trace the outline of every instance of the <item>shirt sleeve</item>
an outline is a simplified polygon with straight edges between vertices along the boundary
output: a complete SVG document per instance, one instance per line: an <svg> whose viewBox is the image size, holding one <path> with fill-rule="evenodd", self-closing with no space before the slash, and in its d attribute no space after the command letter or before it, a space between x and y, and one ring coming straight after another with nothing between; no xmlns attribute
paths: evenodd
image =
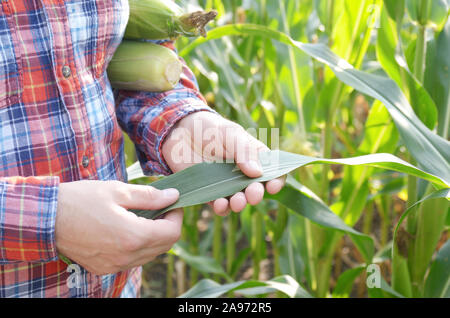
<svg viewBox="0 0 450 318"><path fill-rule="evenodd" d="M194 75L181 57L180 59L183 65L183 70L180 81L172 90L164 92L151 92L116 90L115 93L117 118L122 128L129 136L136 146L137 154L143 170L145 174L150 175L160 174L165 175L172 173L170 169L167 165L162 155L161 149L165 138L177 122L188 115L195 112L202 111L214 112L207 104L204 98L199 91L197 82ZM175 51L172 41L154 41L159 44L163 45Z"/></svg>
<svg viewBox="0 0 450 318"><path fill-rule="evenodd" d="M0 264L4 264L20 262L48 262L58 259L55 240L55 225L57 206L57 202L59 183L59 177L8 177L4 178L0 178Z"/></svg>

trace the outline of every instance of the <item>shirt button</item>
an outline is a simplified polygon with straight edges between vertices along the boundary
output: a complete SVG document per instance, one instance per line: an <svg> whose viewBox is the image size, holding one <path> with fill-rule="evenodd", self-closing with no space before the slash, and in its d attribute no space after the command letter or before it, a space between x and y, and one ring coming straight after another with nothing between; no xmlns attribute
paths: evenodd
<svg viewBox="0 0 450 318"><path fill-rule="evenodd" d="M66 78L70 77L71 75L71 70L69 66L66 65L62 67L62 75Z"/></svg>
<svg viewBox="0 0 450 318"><path fill-rule="evenodd" d="M89 166L89 158L87 156L83 156L82 161L82 165L85 169L86 168Z"/></svg>

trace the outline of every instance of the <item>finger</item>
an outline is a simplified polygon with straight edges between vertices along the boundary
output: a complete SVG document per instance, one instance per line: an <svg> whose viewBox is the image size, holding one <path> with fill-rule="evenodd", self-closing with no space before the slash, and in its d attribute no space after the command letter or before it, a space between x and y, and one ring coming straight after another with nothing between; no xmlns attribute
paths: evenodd
<svg viewBox="0 0 450 318"><path fill-rule="evenodd" d="M229 207L229 203L227 199L223 198L219 198L213 202L213 208L215 213L221 216L225 216L229 213L228 209Z"/></svg>
<svg viewBox="0 0 450 318"><path fill-rule="evenodd" d="M176 209L166 213L162 218L154 220L144 220L149 221L148 225L147 236L147 244L154 246L156 242L164 245L167 244L171 245L175 243L180 238L183 219L183 209Z"/></svg>
<svg viewBox="0 0 450 318"><path fill-rule="evenodd" d="M263 173L263 171L261 165L259 161L253 160L249 160L249 161L238 163L237 164L240 170L246 175L251 178L255 178L260 177Z"/></svg>
<svg viewBox="0 0 450 318"><path fill-rule="evenodd" d="M184 214L183 209L179 208L168 212L164 214L162 218L155 220L155 223L158 223L158 225L171 224L174 226L181 226L183 221L183 218Z"/></svg>
<svg viewBox="0 0 450 318"><path fill-rule="evenodd" d="M152 210L161 209L171 205L177 201L179 197L179 193L177 189L170 188L170 189L159 190L153 187L144 185L135 185L122 183L124 185L119 185L113 192L116 202L121 206L128 209L147 209Z"/></svg>
<svg viewBox="0 0 450 318"><path fill-rule="evenodd" d="M122 231L118 237L122 242L129 242L125 244L127 250L136 251L148 248L156 248L159 246L170 244L174 244L180 237L183 219L183 209L177 209L166 213L158 219L147 219L143 217L140 217L133 213L128 211L124 208L118 207L118 212L122 217L126 228L132 230L126 231Z"/></svg>
<svg viewBox="0 0 450 318"><path fill-rule="evenodd" d="M234 212L238 212L242 211L245 207L247 203L247 201L244 193L243 192L239 192L235 194L230 198L230 206L232 211Z"/></svg>
<svg viewBox="0 0 450 318"><path fill-rule="evenodd" d="M285 177L281 177L276 179L271 180L266 183L266 188L267 192L271 194L275 194L279 192L283 187L285 184Z"/></svg>
<svg viewBox="0 0 450 318"><path fill-rule="evenodd" d="M251 184L245 189L245 196L248 203L252 205L255 205L261 202L263 198L264 194L264 187L261 183L257 182L255 182Z"/></svg>

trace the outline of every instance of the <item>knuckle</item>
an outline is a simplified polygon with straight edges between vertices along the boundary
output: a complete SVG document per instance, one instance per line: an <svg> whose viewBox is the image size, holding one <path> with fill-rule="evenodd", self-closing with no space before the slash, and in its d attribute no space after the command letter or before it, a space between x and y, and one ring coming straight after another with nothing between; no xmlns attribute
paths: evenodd
<svg viewBox="0 0 450 318"><path fill-rule="evenodd" d="M123 247L126 252L134 252L140 249L141 248L141 244L140 240L136 239L129 239L124 242L124 246Z"/></svg>
<svg viewBox="0 0 450 318"><path fill-rule="evenodd" d="M145 189L146 193L151 199L155 199L155 198L158 194L158 192L159 190L151 186L146 186Z"/></svg>
<svg viewBox="0 0 450 318"><path fill-rule="evenodd" d="M121 202L127 202L131 200L131 195L130 190L126 187L123 186L123 184L119 184L121 185L117 185L114 189L114 197Z"/></svg>

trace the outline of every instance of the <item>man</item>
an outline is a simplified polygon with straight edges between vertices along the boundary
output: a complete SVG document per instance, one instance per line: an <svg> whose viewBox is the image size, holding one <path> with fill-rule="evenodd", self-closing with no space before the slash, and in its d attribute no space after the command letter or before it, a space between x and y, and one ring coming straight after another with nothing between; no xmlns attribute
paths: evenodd
<svg viewBox="0 0 450 318"><path fill-rule="evenodd" d="M204 146L202 141L187 139L180 140L172 133L176 127L193 133L195 123L201 123L202 129L214 128L222 132L230 128L233 133L225 138L244 146L240 152L231 149L225 139L214 141L217 148L223 147L225 156L236 159L241 170L250 177L258 177L262 171L253 150L267 149L237 125L219 116L208 107L197 88L194 76L185 65L181 82L171 91L160 93L120 91L113 94L105 71L108 63L122 38L128 17L128 4L126 0L1 0L0 17L0 297L133 297L139 294L141 266L168 250L179 239L183 211L175 210L156 220L141 219L126 209L159 209L170 205L179 198L176 189L157 190L151 187L126 184L122 128L134 142L144 171L150 174L169 174L183 169L193 163L175 160L174 149L181 141L186 150ZM265 190L262 184L254 183L243 192L237 193L229 199L221 198L212 203L215 212L223 216L230 210L241 211L247 203L256 204L261 201ZM284 182L278 178L267 183L265 188L272 193L279 192ZM69 268L59 255L70 258L79 267ZM75 284L68 283L71 274L77 275ZM172 42L162 40L161 45L173 48Z"/></svg>

